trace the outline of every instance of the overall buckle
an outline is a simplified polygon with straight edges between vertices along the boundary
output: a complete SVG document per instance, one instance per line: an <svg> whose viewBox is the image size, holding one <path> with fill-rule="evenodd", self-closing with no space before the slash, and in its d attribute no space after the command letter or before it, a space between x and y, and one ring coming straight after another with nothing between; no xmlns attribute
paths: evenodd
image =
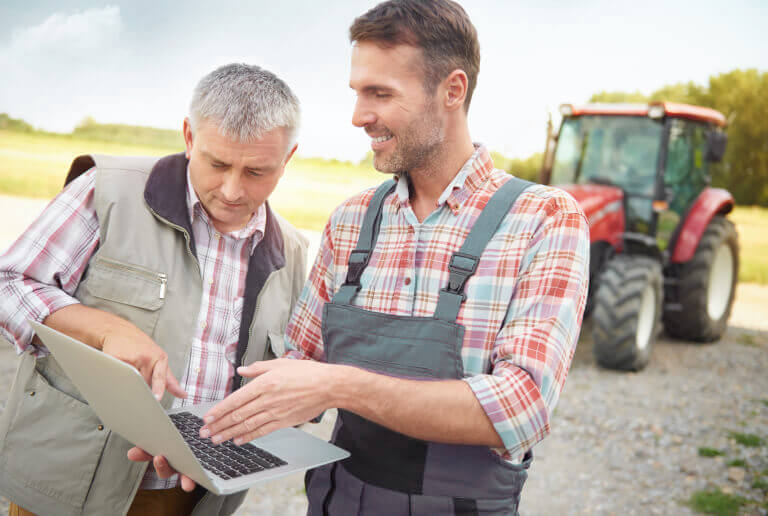
<svg viewBox="0 0 768 516"><path fill-rule="evenodd" d="M344 285L352 285L356 286L358 291L361 288L360 279L364 270L368 264L372 251L368 250L353 250L350 255L348 262L348 269L346 279Z"/></svg>
<svg viewBox="0 0 768 516"><path fill-rule="evenodd" d="M448 265L449 273L449 279L448 286L441 290L448 292L461 295L465 298L463 291L467 280L476 272L479 262L479 258L475 256L459 252L457 252L452 255Z"/></svg>

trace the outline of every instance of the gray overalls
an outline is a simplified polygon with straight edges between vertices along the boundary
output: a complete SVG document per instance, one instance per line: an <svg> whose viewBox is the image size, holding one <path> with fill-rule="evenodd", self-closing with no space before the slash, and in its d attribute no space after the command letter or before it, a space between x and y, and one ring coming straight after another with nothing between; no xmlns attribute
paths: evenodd
<svg viewBox="0 0 768 516"><path fill-rule="evenodd" d="M351 452L351 458L307 472L305 479L309 504L309 515L370 515L516 514L521 492L533 455L528 451L521 465L513 465L503 460L487 446L456 445L422 441L393 431L345 410L340 410L331 442ZM493 195L475 223L461 248L449 261L449 285L440 291L434 317L399 316L373 312L352 306L352 300L360 288L360 279L375 246L381 221L383 200L394 188L394 180L387 181L377 189L366 212L356 249L351 252L346 281L323 310L322 333L327 363L353 365L386 375L416 379L461 379L464 375L461 354L465 327L455 322L464 298L464 285L476 270L481 254L521 192L532 183L512 177Z"/></svg>

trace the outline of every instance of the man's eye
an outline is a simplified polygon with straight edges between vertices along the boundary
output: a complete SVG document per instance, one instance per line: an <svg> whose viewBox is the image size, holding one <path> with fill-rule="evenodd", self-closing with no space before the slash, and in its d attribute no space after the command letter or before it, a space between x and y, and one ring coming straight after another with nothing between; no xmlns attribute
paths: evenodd
<svg viewBox="0 0 768 516"><path fill-rule="evenodd" d="M224 168L226 165L222 163L212 163L212 166L215 168Z"/></svg>
<svg viewBox="0 0 768 516"><path fill-rule="evenodd" d="M376 94L375 92L375 97L381 99L390 97L391 95L387 93L383 93L377 92Z"/></svg>

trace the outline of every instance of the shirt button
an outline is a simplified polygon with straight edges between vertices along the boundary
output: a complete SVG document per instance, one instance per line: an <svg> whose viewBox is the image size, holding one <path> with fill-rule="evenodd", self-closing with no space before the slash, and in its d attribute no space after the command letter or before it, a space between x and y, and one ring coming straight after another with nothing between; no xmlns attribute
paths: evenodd
<svg viewBox="0 0 768 516"><path fill-rule="evenodd" d="M404 281L405 285L410 285L411 281L411 278L410 277L406 277Z"/></svg>
<svg viewBox="0 0 768 516"><path fill-rule="evenodd" d="M195 369L195 373L199 374L201 372L201 368L200 367L196 367Z"/></svg>
<svg viewBox="0 0 768 516"><path fill-rule="evenodd" d="M204 329L205 329L207 325L206 322L207 321L202 321L201 324L201 328Z"/></svg>
<svg viewBox="0 0 768 516"><path fill-rule="evenodd" d="M214 281L212 278L210 279L209 279L208 283L211 285L213 285Z"/></svg>
<svg viewBox="0 0 768 516"><path fill-rule="evenodd" d="M220 240L221 236L218 232L216 233L214 233L214 238L218 240L219 238Z"/></svg>

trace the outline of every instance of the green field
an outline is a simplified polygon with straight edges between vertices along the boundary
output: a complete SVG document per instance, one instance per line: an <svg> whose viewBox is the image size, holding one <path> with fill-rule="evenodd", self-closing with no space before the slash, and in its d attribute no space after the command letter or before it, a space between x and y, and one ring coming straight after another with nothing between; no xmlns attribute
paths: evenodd
<svg viewBox="0 0 768 516"><path fill-rule="evenodd" d="M72 159L78 155L88 153L98 153L122 155L165 155L183 150L173 146L141 145L105 141L101 139L89 139L80 135L67 135L28 133L0 130L0 193L27 197L52 198L60 189ZM271 199L272 205L284 216L298 227L318 231L322 229L332 209L345 199L365 188L379 183L384 177L373 169L344 162L315 159L294 158L289 165L283 178ZM768 208L750 207L737 207L730 216L737 226L740 238L741 258L740 281L768 284L768 220Z"/></svg>
<svg viewBox="0 0 768 516"><path fill-rule="evenodd" d="M0 130L0 193L27 197L52 198L61 188L72 160L79 155L88 153L122 155L151 155L162 156L180 151L184 148L128 144L76 137L71 135L31 134ZM294 158L288 165L285 175L271 198L272 205L284 216L297 226L307 229L321 230L333 208L352 195L383 180L383 176L373 169L342 162L329 160Z"/></svg>

